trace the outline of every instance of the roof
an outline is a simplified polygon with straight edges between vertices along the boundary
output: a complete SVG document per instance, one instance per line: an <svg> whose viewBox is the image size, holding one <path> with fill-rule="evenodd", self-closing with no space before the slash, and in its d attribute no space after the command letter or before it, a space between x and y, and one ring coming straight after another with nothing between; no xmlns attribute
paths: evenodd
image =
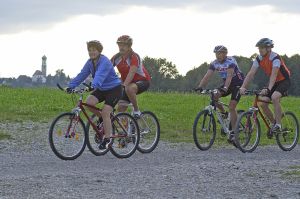
<svg viewBox="0 0 300 199"><path fill-rule="evenodd" d="M40 70L36 70L34 74L33 75L33 76L42 75L43 75L41 71Z"/></svg>

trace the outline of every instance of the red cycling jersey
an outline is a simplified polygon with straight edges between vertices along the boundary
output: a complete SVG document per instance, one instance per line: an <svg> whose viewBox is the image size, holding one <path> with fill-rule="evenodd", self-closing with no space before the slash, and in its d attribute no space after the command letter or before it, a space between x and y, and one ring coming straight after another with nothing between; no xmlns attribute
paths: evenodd
<svg viewBox="0 0 300 199"><path fill-rule="evenodd" d="M117 66L118 70L121 75L121 78L123 82L124 82L128 74L129 73L130 67L135 66L137 67L137 70L131 82L144 81L150 81L151 78L148 72L145 67L144 67L140 58L138 54L132 51L128 56L125 57L121 56L118 52L117 54L113 56L111 60L114 66Z"/></svg>

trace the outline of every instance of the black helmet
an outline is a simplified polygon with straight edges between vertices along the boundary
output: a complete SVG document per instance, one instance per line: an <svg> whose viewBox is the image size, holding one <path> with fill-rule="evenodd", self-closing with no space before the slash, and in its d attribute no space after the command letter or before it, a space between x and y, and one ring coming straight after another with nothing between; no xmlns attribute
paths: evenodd
<svg viewBox="0 0 300 199"><path fill-rule="evenodd" d="M261 39L256 43L256 47L269 47L273 48L274 46L274 44L272 40L268 38L263 38Z"/></svg>
<svg viewBox="0 0 300 199"><path fill-rule="evenodd" d="M227 53L228 51L226 47L222 45L219 45L214 48L214 53L219 52L223 52Z"/></svg>

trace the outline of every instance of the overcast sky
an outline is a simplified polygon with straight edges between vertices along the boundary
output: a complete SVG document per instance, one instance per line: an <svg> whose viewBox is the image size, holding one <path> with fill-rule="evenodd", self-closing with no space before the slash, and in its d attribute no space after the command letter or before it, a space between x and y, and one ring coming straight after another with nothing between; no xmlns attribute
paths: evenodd
<svg viewBox="0 0 300 199"><path fill-rule="evenodd" d="M254 0L250 1L240 0L188 0L182 1L174 0L164 1L152 0L147 2L143 1L107 0L13 0L0 0L0 77L17 77L22 74L30 76L41 66L41 57L45 54L48 58L48 73L54 74L57 69L62 69L72 77L78 73L88 58L86 47L86 41L96 39L101 41L104 45L103 53L110 58L117 51L116 38L123 34L130 34L134 40L133 49L143 57L148 56L158 58L166 58L176 64L179 71L183 75L189 70L205 62L210 62L214 57L212 50L215 45L223 44L229 47L229 55L240 55L248 57L257 51L255 44L261 37L269 37L274 40L275 44L274 50L280 54L292 55L300 52L299 43L300 30L298 27L300 23L300 0L270 0L264 1Z"/></svg>

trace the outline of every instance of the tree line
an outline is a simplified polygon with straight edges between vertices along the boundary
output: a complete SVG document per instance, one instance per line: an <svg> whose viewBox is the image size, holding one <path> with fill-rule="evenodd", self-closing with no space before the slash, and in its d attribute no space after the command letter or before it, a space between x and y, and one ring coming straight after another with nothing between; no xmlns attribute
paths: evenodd
<svg viewBox="0 0 300 199"><path fill-rule="evenodd" d="M143 60L144 65L147 69L152 77L151 84L151 90L156 91L176 91L189 92L198 85L200 81L206 73L209 67L209 63L204 63L187 72L185 76L179 74L175 64L165 59L161 58L155 59L156 58L145 57ZM292 84L289 90L289 95L300 95L300 55L297 54L290 57L286 55L281 56L287 66L291 72L291 80ZM269 79L259 67L254 79L250 85L249 89L259 89L265 86L267 86ZM246 75L250 69L252 65L253 60L258 54L254 54L249 58L241 56L233 56L236 60L242 72ZM215 88L219 86L222 82L221 78L218 75L216 71L214 75L210 80L206 88Z"/></svg>
<svg viewBox="0 0 300 199"><path fill-rule="evenodd" d="M206 73L206 72L210 64L206 62L198 66L187 72L185 76L179 74L176 65L164 58L152 58L147 56L143 58L143 63L151 75L151 85L150 90L164 92L168 91L189 92L198 85L200 81ZM33 83L31 77L21 75L17 78L0 78L0 84L4 84L15 87L27 87L42 86L55 87L57 82L65 86L70 81L70 77L64 73L63 69L59 69L54 76L47 75L45 85L39 82ZM292 84L288 94L293 95L300 96L300 55L297 54L290 57L286 55L281 56L291 72L291 80ZM246 75L252 65L253 60L258 54L254 54L250 57L234 56L242 72ZM261 69L259 69L254 80L250 85L249 89L259 89L267 85L269 79ZM217 88L223 82L216 72L208 84L207 88Z"/></svg>

